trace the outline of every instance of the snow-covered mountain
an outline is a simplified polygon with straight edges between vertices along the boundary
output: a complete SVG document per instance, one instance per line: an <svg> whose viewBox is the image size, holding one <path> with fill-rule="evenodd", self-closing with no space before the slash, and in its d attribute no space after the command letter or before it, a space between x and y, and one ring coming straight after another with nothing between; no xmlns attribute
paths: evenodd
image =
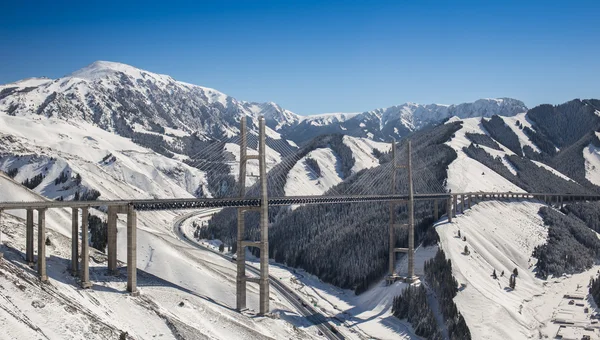
<svg viewBox="0 0 600 340"><path fill-rule="evenodd" d="M66 119L78 118L97 125L103 129L129 137L137 130L158 132L165 128L175 128L209 138L218 138L236 136L240 117L247 116L254 118L264 114L269 128L298 143L303 143L319 135L336 132L358 137L370 138L379 141L387 141L393 137L398 138L429 124L438 123L451 116L462 118L498 115L510 116L528 110L521 101L507 98L495 99L482 99L475 102L456 105L423 105L411 103L354 114L338 114L301 116L283 108L273 102L263 103L241 101L213 89L178 81L167 75L157 74L116 62L97 61L64 77L53 80L45 78L32 78L0 86L0 112L18 116L33 114Z"/></svg>
<svg viewBox="0 0 600 340"><path fill-rule="evenodd" d="M432 124L437 124L450 117L466 118L477 117L491 117L492 115L511 116L528 111L526 106L521 101L509 98L501 98L497 99L481 99L471 103L465 103L457 105L444 105L434 104L424 105L413 103L406 103L401 105L373 110L361 113L320 115L306 117L295 126L279 131L287 138L293 140L297 143L301 143L324 133L340 133L360 137L368 138L378 141L388 141L394 138L398 139L412 132Z"/></svg>

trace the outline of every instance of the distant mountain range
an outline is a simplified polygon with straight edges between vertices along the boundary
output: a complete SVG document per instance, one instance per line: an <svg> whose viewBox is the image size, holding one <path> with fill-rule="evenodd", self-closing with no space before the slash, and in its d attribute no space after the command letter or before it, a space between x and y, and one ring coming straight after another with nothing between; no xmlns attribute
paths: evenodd
<svg viewBox="0 0 600 340"><path fill-rule="evenodd" d="M237 135L240 116L244 115L255 118L263 114L269 128L300 145L321 134L340 133L356 137L365 137L378 141L386 141L404 136L427 125L438 123L452 116L461 118L480 117L490 117L495 114L509 116L528 111L527 107L519 100L507 98L485 99L457 105L421 104L409 103L360 113L301 116L283 108L273 102L263 103L241 101L213 89L177 81L170 76L157 74L119 63L103 61L97 61L60 79L32 78L0 86L0 112L18 116L33 114L69 119L78 118L97 125L103 129L128 137L138 130L155 131L165 128L177 128L191 133L195 132L207 139L229 137Z"/></svg>

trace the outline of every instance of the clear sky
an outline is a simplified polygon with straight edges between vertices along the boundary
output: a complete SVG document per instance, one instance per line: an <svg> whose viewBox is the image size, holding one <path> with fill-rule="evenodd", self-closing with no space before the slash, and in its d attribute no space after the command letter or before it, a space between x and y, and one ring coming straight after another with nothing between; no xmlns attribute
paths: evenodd
<svg viewBox="0 0 600 340"><path fill-rule="evenodd" d="M299 114L334 112L358 112L407 102L452 104L488 97L512 97L523 100L530 107L543 103L558 103L577 98L600 98L600 0L586 1L350 1L257 1L118 1L3 1L0 12L0 84L32 76L60 77L98 60L123 62L152 72L168 74L179 80L214 88L242 100L255 101L273 101Z"/></svg>

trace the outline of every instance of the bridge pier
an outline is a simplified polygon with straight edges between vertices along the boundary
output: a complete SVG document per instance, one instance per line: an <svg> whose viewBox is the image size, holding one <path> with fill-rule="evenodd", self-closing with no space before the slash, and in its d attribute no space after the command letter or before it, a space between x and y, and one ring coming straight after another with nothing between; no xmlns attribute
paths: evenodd
<svg viewBox="0 0 600 340"><path fill-rule="evenodd" d="M132 296L138 296L139 292L137 289L137 240L136 236L137 226L137 214L135 210L134 211L134 206L130 204L127 208L127 272L128 276L127 285L127 291L131 293Z"/></svg>
<svg viewBox="0 0 600 340"><path fill-rule="evenodd" d="M107 226L108 238L107 242L108 264L108 275L115 275L118 273L117 268L117 207L110 206L108 207Z"/></svg>
<svg viewBox="0 0 600 340"><path fill-rule="evenodd" d="M454 199L453 206L453 216L456 217L458 213L458 195L453 195L453 201Z"/></svg>
<svg viewBox="0 0 600 340"><path fill-rule="evenodd" d="M89 208L85 207L80 210L82 211L81 218L81 239L82 237L81 246L81 272L80 276L81 280L80 284L82 288L86 289L92 287L89 277L89 254L88 231L88 224Z"/></svg>
<svg viewBox="0 0 600 340"><path fill-rule="evenodd" d="M26 212L26 261L29 266L33 268L34 262L34 243L33 236L34 238L33 213L33 209L28 208Z"/></svg>
<svg viewBox="0 0 600 340"><path fill-rule="evenodd" d="M439 220L438 204L438 200L434 200L433 205L434 205L433 209L434 207L434 220L437 221Z"/></svg>
<svg viewBox="0 0 600 340"><path fill-rule="evenodd" d="M260 276L258 280L252 279L251 282L258 282L259 286L259 315L266 315L269 311L269 256L268 233L268 205L266 153L266 136L265 119L261 116L259 119L259 155L247 155L246 122L247 117L243 116L241 119L241 125L240 132L241 136L240 145L240 166L239 170L240 198L244 198L246 194L245 180L246 176L246 164L248 160L255 159L259 161L260 184L260 206L253 209L260 213L260 241L244 241L245 233L245 221L243 215L247 209L242 208L238 209L237 261L236 286L236 307L239 312L246 308L246 283L250 281L246 275L245 268L245 246L254 246L260 248Z"/></svg>
<svg viewBox="0 0 600 340"><path fill-rule="evenodd" d="M452 197L449 197L447 200L447 209L448 222L451 223L452 221L453 216L452 209Z"/></svg>
<svg viewBox="0 0 600 340"><path fill-rule="evenodd" d="M468 197L468 203L467 201L468 205L468 209L472 209L471 208L472 195L469 194Z"/></svg>
<svg viewBox="0 0 600 340"><path fill-rule="evenodd" d="M37 266L39 279L43 282L47 282L48 278L46 270L46 252L45 243L46 239L45 234L46 234L45 221L45 216L46 208L41 208L43 209L38 209L38 257Z"/></svg>
<svg viewBox="0 0 600 340"><path fill-rule="evenodd" d="M561 194L560 199L560 209L562 209L564 205L563 204L563 197Z"/></svg>
<svg viewBox="0 0 600 340"><path fill-rule="evenodd" d="M72 276L78 276L79 266L78 267L79 253L79 236L78 213L78 208L72 208L72 231L71 235L72 241L71 264L71 272Z"/></svg>

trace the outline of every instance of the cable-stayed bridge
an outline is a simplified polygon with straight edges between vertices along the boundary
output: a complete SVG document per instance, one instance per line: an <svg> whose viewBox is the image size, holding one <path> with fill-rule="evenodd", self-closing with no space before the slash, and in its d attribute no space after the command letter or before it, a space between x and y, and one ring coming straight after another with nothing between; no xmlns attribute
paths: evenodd
<svg viewBox="0 0 600 340"><path fill-rule="evenodd" d="M269 313L269 285L268 208L283 206L385 202L390 204L389 231L389 280L404 279L410 282L414 279L414 224L415 202L428 202L423 209L436 220L445 215L450 223L455 215L483 200L515 198L537 199L549 203L561 204L566 201L582 201L599 200L600 196L568 193L480 192L448 193L444 181L446 174L433 166L439 161L426 153L419 142L392 143L389 151L380 156L380 165L342 176L344 181L328 187L321 194L296 196L288 194L294 190L290 183L289 172L309 151L294 147L283 140L266 135L264 118L260 120L257 134L247 133L247 121L243 118L238 136L204 145L188 164L219 180L218 197L159 199L134 199L77 201L0 202L0 218L3 211L22 209L26 210L26 261L31 265L37 264L38 276L43 281L47 280L45 248L45 210L57 208L71 208L73 213L72 224L72 250L71 273L80 277L82 288L92 287L89 276L89 244L81 241L81 262L78 261L80 240L88 240L87 216L91 207L99 207L108 213L108 269L112 274L117 271L116 225L118 213L127 215L127 290L134 295L138 294L136 278L136 247L137 213L146 211L212 208L237 208L237 310L246 309L246 282L258 283L260 287L260 314ZM256 247L260 249L260 278L246 276L245 247ZM247 212L259 212L260 240L244 240L245 228L244 217ZM395 271L396 253L407 253L409 258L409 273L401 278ZM408 248L395 247L395 229L405 226L409 231ZM325 146L344 148L333 138L324 138L315 142L314 149ZM409 220L404 224L396 223L398 205L407 206ZM37 211L38 238L37 243L37 263L34 257L34 211ZM308 166L304 169L314 182L321 177L317 169ZM237 169L237 178L230 173Z"/></svg>

